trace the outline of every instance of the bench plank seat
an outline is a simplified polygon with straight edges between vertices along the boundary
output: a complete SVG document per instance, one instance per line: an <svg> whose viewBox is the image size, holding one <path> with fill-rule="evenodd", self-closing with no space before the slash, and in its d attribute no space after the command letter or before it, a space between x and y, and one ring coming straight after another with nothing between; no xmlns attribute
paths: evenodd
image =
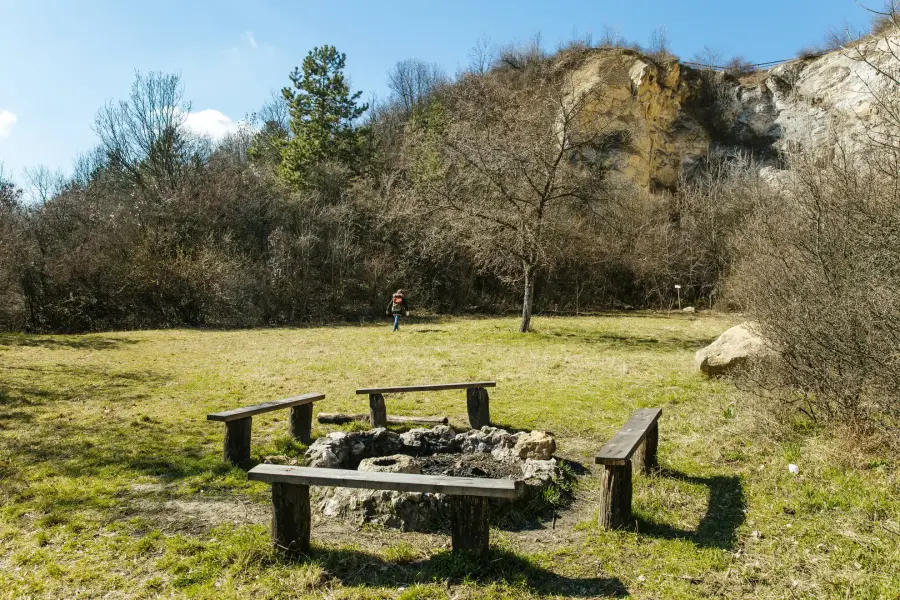
<svg viewBox="0 0 900 600"><path fill-rule="evenodd" d="M371 395L374 394L399 393L412 392L437 391L464 389L496 387L496 381L484 381L482 382L470 382L439 384L430 384L407 386L401 386L381 388L364 388L356 390L356 394L360 395L367 394Z"/></svg>
<svg viewBox="0 0 900 600"><path fill-rule="evenodd" d="M506 479L473 478L463 477L435 476L399 473L367 472L352 470L300 467L268 464L261 464L248 471L248 479L272 483L386 490L408 492L438 493L452 495L499 498L509 499L516 498L519 492L515 481Z"/></svg>
<svg viewBox="0 0 900 600"><path fill-rule="evenodd" d="M226 411L216 413L208 414L207 419L211 421L228 422L246 418L263 413L276 410L309 404L325 398L325 394L319 393L311 393L294 397Z"/></svg>
<svg viewBox="0 0 900 600"><path fill-rule="evenodd" d="M595 458L596 464L621 466L627 464L632 456L661 416L661 409L657 408L637 410L621 429L601 448Z"/></svg>

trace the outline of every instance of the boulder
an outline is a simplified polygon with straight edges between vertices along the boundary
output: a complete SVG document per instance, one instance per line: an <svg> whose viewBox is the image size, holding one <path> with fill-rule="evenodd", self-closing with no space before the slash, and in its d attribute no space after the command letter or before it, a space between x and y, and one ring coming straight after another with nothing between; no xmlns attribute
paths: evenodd
<svg viewBox="0 0 900 600"><path fill-rule="evenodd" d="M457 435L451 427L444 425L440 425L430 429L424 428L413 429L400 435L400 441L403 447L403 451L418 455L428 455L442 453L459 452L459 445L456 439Z"/></svg>
<svg viewBox="0 0 900 600"><path fill-rule="evenodd" d="M421 474L421 467L413 458L407 455L398 454L390 456L382 457L368 458L361 461L357 471L372 472L400 473L417 474Z"/></svg>
<svg viewBox="0 0 900 600"><path fill-rule="evenodd" d="M516 444L513 448L513 453L519 458L523 460L536 460L543 461L551 459L556 450L556 446L555 439L549 433L538 431L530 431L532 432L522 433L517 436Z"/></svg>
<svg viewBox="0 0 900 600"><path fill-rule="evenodd" d="M710 345L696 352L694 359L698 369L709 376L719 376L726 375L744 366L748 360L760 357L768 353L764 340L758 335L756 325L752 323L745 323L729 329Z"/></svg>

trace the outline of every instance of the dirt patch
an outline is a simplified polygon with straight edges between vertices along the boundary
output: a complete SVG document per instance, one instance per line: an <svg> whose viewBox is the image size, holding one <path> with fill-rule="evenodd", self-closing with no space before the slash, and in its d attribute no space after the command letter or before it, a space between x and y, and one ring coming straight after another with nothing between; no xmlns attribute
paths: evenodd
<svg viewBox="0 0 900 600"><path fill-rule="evenodd" d="M142 499L132 505L132 511L157 523L162 530L199 532L224 524L245 525L265 522L271 518L271 508L267 505L260 504L245 498L230 496L212 496L196 498L160 500Z"/></svg>

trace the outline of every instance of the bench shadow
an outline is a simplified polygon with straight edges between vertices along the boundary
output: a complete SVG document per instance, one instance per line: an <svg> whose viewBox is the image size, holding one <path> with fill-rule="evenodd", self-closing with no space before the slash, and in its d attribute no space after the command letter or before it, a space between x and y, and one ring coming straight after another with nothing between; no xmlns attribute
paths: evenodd
<svg viewBox="0 0 900 600"><path fill-rule="evenodd" d="M324 569L345 586L360 587L396 587L439 582L458 583L475 581L480 584L503 583L519 586L523 584L538 595L620 598L628 596L629 592L621 580L614 577L567 577L541 567L509 550L492 547L487 560L464 554L456 554L448 550L441 551L424 560L405 563L387 561L379 556L354 549L318 547L314 546L308 558L282 559L287 562L311 560L321 563Z"/></svg>
<svg viewBox="0 0 900 600"><path fill-rule="evenodd" d="M706 513L694 531L679 528L641 516L636 516L637 531L641 534L664 539L678 539L687 540L700 547L731 550L737 544L737 529L746 521L746 497L739 477L719 475L708 477L691 476L676 470L661 468L656 476L669 478L688 483L707 486L709 490L709 499Z"/></svg>

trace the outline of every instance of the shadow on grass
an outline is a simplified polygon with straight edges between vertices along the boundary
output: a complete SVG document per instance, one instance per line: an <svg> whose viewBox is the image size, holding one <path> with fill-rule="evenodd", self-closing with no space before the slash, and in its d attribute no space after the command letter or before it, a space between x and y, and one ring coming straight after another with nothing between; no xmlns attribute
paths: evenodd
<svg viewBox="0 0 900 600"><path fill-rule="evenodd" d="M707 511L694 531L685 530L638 516L636 520L639 534L666 539L682 539L690 541L700 547L727 549L733 549L737 541L737 530L746 520L746 499L740 478L736 476L722 476L700 477L691 476L678 471L663 468L657 475L693 484L708 486L710 492Z"/></svg>
<svg viewBox="0 0 900 600"><path fill-rule="evenodd" d="M136 339L87 336L59 336L16 334L0 334L0 346L17 347L37 347L47 349L62 349L89 350L93 351L118 349L126 345L137 344L141 342Z"/></svg>
<svg viewBox="0 0 900 600"><path fill-rule="evenodd" d="M437 553L425 560L406 563L389 562L378 556L357 550L314 547L309 557L295 559L299 561L310 560L320 563L327 572L345 586L366 587L396 587L439 582L458 583L465 581L483 584L507 584L513 586L524 586L541 595L577 597L605 597L620 598L628 595L628 591L619 578L599 577L580 578L563 576L541 567L531 561L508 550L493 547L487 560L445 550Z"/></svg>
<svg viewBox="0 0 900 600"><path fill-rule="evenodd" d="M693 351L701 348L713 342L716 337L702 336L681 336L677 335L662 337L637 336L611 333L598 333L573 330L539 331L530 334L539 337L548 342L556 341L589 344L604 344L609 345L620 351L636 350L683 351Z"/></svg>

